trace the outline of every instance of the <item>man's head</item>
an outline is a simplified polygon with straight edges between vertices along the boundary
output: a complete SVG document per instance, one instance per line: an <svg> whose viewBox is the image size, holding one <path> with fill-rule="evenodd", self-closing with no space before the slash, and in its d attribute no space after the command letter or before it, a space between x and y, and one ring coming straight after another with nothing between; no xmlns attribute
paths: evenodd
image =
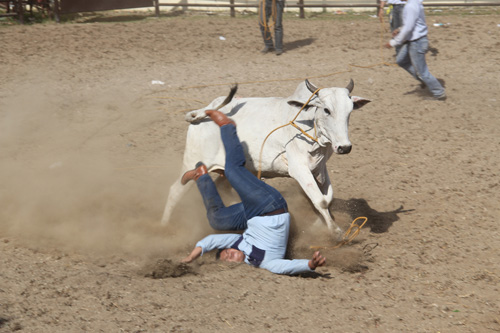
<svg viewBox="0 0 500 333"><path fill-rule="evenodd" d="M245 254L243 252L236 249L230 248L220 250L217 254L218 259L228 262L243 262L245 258Z"/></svg>

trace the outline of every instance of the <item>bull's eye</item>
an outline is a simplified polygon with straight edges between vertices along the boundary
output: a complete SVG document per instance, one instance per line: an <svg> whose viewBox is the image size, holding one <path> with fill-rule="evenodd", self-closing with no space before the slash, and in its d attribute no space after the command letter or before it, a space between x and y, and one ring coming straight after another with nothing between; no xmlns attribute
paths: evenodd
<svg viewBox="0 0 500 333"><path fill-rule="evenodd" d="M325 114L330 115L331 114L329 110L326 108L324 110Z"/></svg>

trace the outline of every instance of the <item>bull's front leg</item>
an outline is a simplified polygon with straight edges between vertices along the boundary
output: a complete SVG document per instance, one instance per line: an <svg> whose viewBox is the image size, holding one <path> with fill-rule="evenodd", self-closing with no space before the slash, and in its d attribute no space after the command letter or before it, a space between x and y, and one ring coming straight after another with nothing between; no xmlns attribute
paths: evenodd
<svg viewBox="0 0 500 333"><path fill-rule="evenodd" d="M307 167L307 161L291 161L289 158L289 173L292 178L296 179L316 209L322 216L329 230L338 237L342 236L342 231L335 222L333 217L330 213L329 208L333 198L333 191L328 177L326 182L321 185L326 190L326 194L321 190L312 173Z"/></svg>
<svg viewBox="0 0 500 333"><path fill-rule="evenodd" d="M320 190L324 196L328 204L328 208L330 206L333 200L333 190L328 172L326 165L326 163L321 163L317 171L313 173L313 175L317 183Z"/></svg>

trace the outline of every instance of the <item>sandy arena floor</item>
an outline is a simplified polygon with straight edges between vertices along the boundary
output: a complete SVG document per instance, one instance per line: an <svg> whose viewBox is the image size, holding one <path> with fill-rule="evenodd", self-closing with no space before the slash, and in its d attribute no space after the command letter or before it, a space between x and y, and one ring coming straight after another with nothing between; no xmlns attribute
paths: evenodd
<svg viewBox="0 0 500 333"><path fill-rule="evenodd" d="M140 17L123 23L119 18L81 19L76 24L0 25L0 331L30 332L264 332L479 332L500 331L500 243L498 221L500 214L500 101L500 14L493 10L487 15L427 15L431 50L426 57L431 72L445 83L449 100L441 102L423 100L427 93L401 68L381 64L393 61L393 50L381 50L380 23L368 14L347 17L297 19L290 16L285 19L285 53L281 56L259 54L262 44L255 18L191 15L152 18ZM175 263L188 253L197 240L211 232L198 193L194 189L187 195L168 228L159 224L170 184L178 177L188 124L183 119L184 111L196 109L227 93L231 83L240 82L239 96L288 96L305 77L320 87L346 86L351 77L356 84L353 94L373 100L350 117L350 136L354 149L349 155L332 157L328 163L336 198L331 209L343 229L358 215L370 219L354 242L339 249L324 249L328 264L314 275L298 277L280 276L244 265L228 265L216 262L211 254L183 269L176 269ZM293 216L293 233L289 252L295 257L310 257L310 245L332 246L325 238L326 228L312 226L317 217L296 182L290 179L269 180L286 196ZM438 22L450 24L434 28Z"/></svg>

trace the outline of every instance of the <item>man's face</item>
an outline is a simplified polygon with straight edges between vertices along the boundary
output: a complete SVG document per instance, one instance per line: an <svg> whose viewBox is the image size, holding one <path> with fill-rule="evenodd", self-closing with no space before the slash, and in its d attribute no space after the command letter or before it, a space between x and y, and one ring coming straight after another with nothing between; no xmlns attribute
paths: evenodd
<svg viewBox="0 0 500 333"><path fill-rule="evenodd" d="M245 258L245 256L243 252L235 249L229 248L225 249L220 252L220 260L228 262L243 262Z"/></svg>

